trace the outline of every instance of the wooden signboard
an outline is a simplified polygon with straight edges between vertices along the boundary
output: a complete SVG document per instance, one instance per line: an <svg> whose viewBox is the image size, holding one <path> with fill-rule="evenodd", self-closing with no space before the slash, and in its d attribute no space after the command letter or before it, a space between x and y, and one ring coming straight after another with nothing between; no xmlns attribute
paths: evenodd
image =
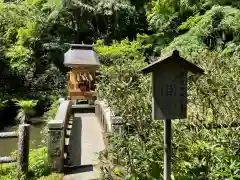
<svg viewBox="0 0 240 180"><path fill-rule="evenodd" d="M160 59L154 62L141 70L144 73L152 73L152 90L153 88L152 109L153 109L152 114L154 120L164 120L164 180L171 180L171 150L172 152L171 143L172 136L171 125L171 119L178 119L186 118L187 114L187 75L188 71L199 74L203 74L204 71L195 65L179 56L179 51L175 50L172 55L166 58Z"/></svg>
<svg viewBox="0 0 240 180"><path fill-rule="evenodd" d="M152 104L152 115L153 119L157 120L172 119L182 119L186 118L187 114L187 75L188 71L195 73L202 74L204 71L192 63L187 61L179 56L179 53L176 49L171 56L158 60L149 65L142 70L143 73L152 73L152 86L153 90L152 95L153 93Z"/></svg>
<svg viewBox="0 0 240 180"><path fill-rule="evenodd" d="M172 68L174 67L168 68L166 67L163 71L159 71L153 74L152 78L153 86L153 100L152 98L153 106L153 119L158 120L165 119L169 119L186 118L187 114L187 72L178 68Z"/></svg>

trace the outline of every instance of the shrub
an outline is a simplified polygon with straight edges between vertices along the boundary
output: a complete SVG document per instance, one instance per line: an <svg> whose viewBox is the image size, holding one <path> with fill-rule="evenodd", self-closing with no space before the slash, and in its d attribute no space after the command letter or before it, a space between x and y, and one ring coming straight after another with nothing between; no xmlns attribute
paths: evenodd
<svg viewBox="0 0 240 180"><path fill-rule="evenodd" d="M39 180L61 180L63 176L63 174L53 173L51 174L50 175L41 177Z"/></svg>
<svg viewBox="0 0 240 180"><path fill-rule="evenodd" d="M189 93L188 118L184 120L173 120L173 140L172 144L173 148L172 167L173 168L172 179L180 180L191 179L235 179L239 178L240 158L238 142L234 143L233 140L239 140L238 126L239 108L239 94L236 85L239 81L239 61L238 57L229 58L222 55L218 52L205 51L197 56L191 56L187 54L183 54L184 57L188 55L188 59L200 65L206 72L205 76L199 77L192 75L189 76ZM114 177L121 179L163 179L163 121L153 121L151 117L151 80L150 76L144 76L139 73L139 70L146 65L141 49L136 48L135 44L142 44L139 42L130 42L124 41L124 45L115 41L111 47L97 48L100 55L103 54L104 60L108 59L108 61L102 61L101 74L97 85L99 97L106 100L116 115L123 117L123 128L124 130L122 134L111 134L109 138L109 145L106 151L100 157L103 163L102 168L102 173L103 179ZM107 49L123 49L126 42L130 45L120 53L113 50L109 51ZM106 52L110 54L105 56Z"/></svg>
<svg viewBox="0 0 240 180"><path fill-rule="evenodd" d="M21 108L18 110L18 114L16 118L18 120L22 123L26 123L26 122L29 118L31 116L35 114L35 112L34 108L37 104L37 100L15 100L17 105Z"/></svg>
<svg viewBox="0 0 240 180"><path fill-rule="evenodd" d="M30 150L29 163L29 171L26 177L22 176L21 180L22 179L37 180L42 179L46 180L48 179L50 180L54 178L57 180L58 179L60 180L62 176L61 174L51 174L51 171L49 166L48 159L47 148L45 147L41 147L43 148L34 149ZM0 179L3 180L9 180L18 179L18 171L15 169L17 168L15 163L10 163L12 164L6 164L0 165Z"/></svg>

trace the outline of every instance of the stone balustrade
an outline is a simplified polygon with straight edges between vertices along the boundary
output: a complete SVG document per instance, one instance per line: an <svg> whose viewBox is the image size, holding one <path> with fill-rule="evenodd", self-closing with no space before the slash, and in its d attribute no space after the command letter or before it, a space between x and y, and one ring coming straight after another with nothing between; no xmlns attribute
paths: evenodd
<svg viewBox="0 0 240 180"><path fill-rule="evenodd" d="M48 150L49 158L52 170L59 172L62 172L64 167L64 158L65 134L70 117L72 114L71 107L72 109L72 104L71 100L65 100L61 99L59 107L56 114L55 118L48 123L49 135L48 146Z"/></svg>
<svg viewBox="0 0 240 180"><path fill-rule="evenodd" d="M110 107L108 107L107 103L103 101L97 100L95 102L95 113L97 117L98 118L101 125L103 131L108 134L109 133L121 133L122 123L122 118L118 116L114 116L112 111L111 111Z"/></svg>

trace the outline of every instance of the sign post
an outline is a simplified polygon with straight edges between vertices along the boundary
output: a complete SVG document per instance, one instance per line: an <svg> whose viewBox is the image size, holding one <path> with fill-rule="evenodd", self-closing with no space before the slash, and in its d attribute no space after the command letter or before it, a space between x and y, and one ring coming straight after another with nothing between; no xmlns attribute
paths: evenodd
<svg viewBox="0 0 240 180"><path fill-rule="evenodd" d="M175 50L170 57L162 58L145 67L145 68L141 70L144 73L152 73L152 118L155 120L164 120L164 180L171 180L171 155L172 151L171 144L172 134L171 123L171 119L183 119L187 117L187 75L188 71L197 74L203 74L204 72L203 70L179 56L179 51Z"/></svg>
<svg viewBox="0 0 240 180"><path fill-rule="evenodd" d="M171 174L171 150L172 152L171 144L172 134L171 123L171 119L167 119L165 120L164 121L164 180L170 180Z"/></svg>

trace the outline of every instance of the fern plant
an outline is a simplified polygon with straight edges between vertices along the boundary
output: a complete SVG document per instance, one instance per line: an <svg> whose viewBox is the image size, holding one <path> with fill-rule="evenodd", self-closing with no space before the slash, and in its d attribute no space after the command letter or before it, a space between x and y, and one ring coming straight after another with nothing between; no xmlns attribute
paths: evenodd
<svg viewBox="0 0 240 180"><path fill-rule="evenodd" d="M21 108L18 111L18 113L16 117L16 120L20 121L22 124L26 123L29 119L29 117L35 114L35 112L34 108L37 104L38 101L36 100L14 100L16 104L17 105Z"/></svg>

